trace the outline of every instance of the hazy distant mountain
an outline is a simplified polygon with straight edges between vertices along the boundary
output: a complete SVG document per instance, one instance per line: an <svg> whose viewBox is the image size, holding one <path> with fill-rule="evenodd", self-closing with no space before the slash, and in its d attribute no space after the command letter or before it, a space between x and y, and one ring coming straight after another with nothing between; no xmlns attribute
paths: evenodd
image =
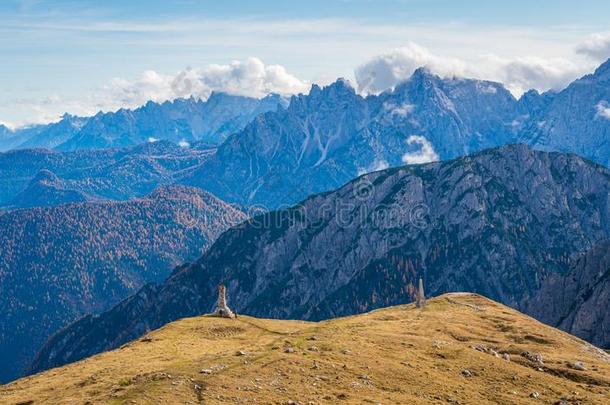
<svg viewBox="0 0 610 405"><path fill-rule="evenodd" d="M146 195L160 185L173 183L188 170L199 166L214 151L209 149L183 148L166 141L160 141L121 149L111 149L65 152L37 149L15 150L0 154L0 206L11 207L50 206L82 199L76 195L97 199L111 199L122 200ZM47 178L52 176L52 182Z"/></svg>
<svg viewBox="0 0 610 405"><path fill-rule="evenodd" d="M260 113L275 110L284 102L279 95L271 95L261 99L229 95L221 93L213 93L208 100L204 101L192 98L188 99L180 99L160 104L152 102L134 110L123 109L110 113L99 113L87 120L86 124L72 137L59 145L57 149L65 151L83 149L96 149L112 147L122 147L160 140L168 140L175 143L184 142L190 143L200 141L212 144L218 144L230 134L240 130Z"/></svg>
<svg viewBox="0 0 610 405"><path fill-rule="evenodd" d="M226 231L195 264L182 266L164 284L146 286L135 295L101 315L85 317L52 338L37 359L35 371L73 361L112 348L175 319L210 312L215 302L217 284L225 283L236 312L265 317L296 319L320 319L357 313L406 302L409 296L407 287L423 277L428 294L435 295L450 291L473 291L516 307L522 306L528 298L536 294L547 276L568 273L571 260L597 242L610 237L610 171L575 155L534 151L522 144L482 152L474 156L443 162L384 170L361 177L333 192L312 196L293 208L267 213Z"/></svg>
<svg viewBox="0 0 610 405"><path fill-rule="evenodd" d="M29 138L17 146L21 149L28 148L42 148L53 149L77 134L89 119L87 118L74 116L68 114L64 114L60 121L43 126L38 126L36 133L26 137ZM23 135L20 130L17 136L22 136Z"/></svg>
<svg viewBox="0 0 610 405"><path fill-rule="evenodd" d="M17 210L0 215L0 309L2 316L0 331L0 382L17 377L36 351L52 333L83 315L104 310L136 291L145 283L163 281L177 264L199 257L223 230L245 219L243 214L207 193L189 188L173 186L159 189L145 198L122 202L104 202L69 204L58 207ZM53 175L46 173L47 179Z"/></svg>
<svg viewBox="0 0 610 405"><path fill-rule="evenodd" d="M0 125L0 151L3 151L13 149L19 147L19 145L25 142L31 138L35 136L45 128L45 126L37 125L25 128L22 128L17 130L13 130L3 125Z"/></svg>
<svg viewBox="0 0 610 405"><path fill-rule="evenodd" d="M65 181L62 180L49 170L41 170L32 180L26 189L22 191L13 198L7 206L14 208L43 207L60 205L60 204L76 202L82 202L92 199L82 192L68 188Z"/></svg>
<svg viewBox="0 0 610 405"><path fill-rule="evenodd" d="M210 145L216 145L221 142L229 135L240 130L260 113L274 111L280 106L285 106L288 101L275 93L261 99L226 94L215 92L205 101L192 98L156 103L151 101L136 109L121 109L115 112L99 113L92 117L77 117L65 113L59 122L11 131L5 127L0 127L0 151L14 149L37 148L56 149L66 151L85 149L119 148L159 140L167 140L177 143L203 142Z"/></svg>

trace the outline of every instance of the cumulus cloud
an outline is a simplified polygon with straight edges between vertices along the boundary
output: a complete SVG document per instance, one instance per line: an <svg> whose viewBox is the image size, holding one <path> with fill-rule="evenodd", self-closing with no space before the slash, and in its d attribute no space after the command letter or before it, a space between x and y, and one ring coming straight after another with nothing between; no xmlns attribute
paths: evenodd
<svg viewBox="0 0 610 405"><path fill-rule="evenodd" d="M483 70L480 75L500 82L514 94L518 96L531 89L536 89L540 91L555 90L559 90L565 87L572 81L585 72L582 66L577 65L571 61L561 58L547 59L535 57L531 57L512 59L505 59L494 56L488 56L486 63L482 64Z"/></svg>
<svg viewBox="0 0 610 405"><path fill-rule="evenodd" d="M576 47L576 52L587 57L592 59L596 61L604 61L610 58L610 33L598 33L592 35Z"/></svg>
<svg viewBox="0 0 610 405"><path fill-rule="evenodd" d="M190 143L185 140L181 140L178 144L181 148L188 148L190 147Z"/></svg>
<svg viewBox="0 0 610 405"><path fill-rule="evenodd" d="M406 103L399 105L394 104L396 103L389 102L385 102L383 106L385 110L389 112L390 115L398 115L396 116L404 117L411 113L415 107L414 105Z"/></svg>
<svg viewBox="0 0 610 405"><path fill-rule="evenodd" d="M597 115L597 116L610 120L610 105L605 101L601 101L596 105Z"/></svg>
<svg viewBox="0 0 610 405"><path fill-rule="evenodd" d="M355 70L355 75L359 91L365 93L378 93L393 87L400 82L409 78L418 67L425 67L434 72L443 75L449 75L464 74L465 66L464 62L456 59L440 57L433 54L427 49L412 42L404 46L393 50L387 53L376 56L359 66Z"/></svg>
<svg viewBox="0 0 610 405"><path fill-rule="evenodd" d="M193 97L207 99L214 90L236 95L240 95L260 98L270 93L286 95L309 91L309 83L297 78L280 65L266 65L260 59L254 57L239 61L234 61L228 64L215 64L199 69L187 68L175 74L164 74L151 70L143 72L135 81L115 77L93 94L87 95L79 99L66 99L56 95L41 100L27 99L16 100L17 107L30 111L32 118L28 123L46 123L58 120L64 112L85 116L94 114L100 111L112 111L121 108L133 108L144 104L148 101L162 102L179 98Z"/></svg>
<svg viewBox="0 0 610 405"><path fill-rule="evenodd" d="M432 162L440 160L439 157L435 151L433 146L425 137L417 135L411 135L407 140L407 144L411 146L414 145L418 146L419 150L407 153L402 156L402 161L407 164L419 164Z"/></svg>
<svg viewBox="0 0 610 405"><path fill-rule="evenodd" d="M355 75L360 92L375 94L393 88L399 83L410 78L417 68L424 67L433 73L445 77L470 77L501 82L508 89L517 96L532 88L542 91L553 89L557 90L563 88L570 82L585 72L588 66L584 67L562 58L552 58L528 57L508 59L499 57L492 54L484 55L472 60L464 60L436 55L427 49L414 43L408 43L406 46L394 49L386 53L374 57L356 68Z"/></svg>
<svg viewBox="0 0 610 405"><path fill-rule="evenodd" d="M291 94L308 91L308 83L299 79L287 72L283 66L277 65L265 65L260 59L252 57L242 61L234 61L229 64L213 64L201 69L188 68L179 72L175 75L163 75L153 71L146 71L137 81L130 81L123 79L113 79L105 89L113 102L125 106L132 106L142 104L149 100L160 102L180 97L187 97L206 98L214 91L220 91L235 95L255 97L262 97L270 93Z"/></svg>

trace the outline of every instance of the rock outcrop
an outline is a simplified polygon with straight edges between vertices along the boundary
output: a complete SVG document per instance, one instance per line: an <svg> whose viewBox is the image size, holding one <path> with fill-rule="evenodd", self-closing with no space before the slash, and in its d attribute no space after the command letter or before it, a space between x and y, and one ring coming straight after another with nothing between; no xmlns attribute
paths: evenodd
<svg viewBox="0 0 610 405"><path fill-rule="evenodd" d="M527 311L540 320L549 324L555 325L600 347L610 347L610 312L608 308L610 301L610 241L601 241L576 260L567 274L551 274L545 279L539 292L525 307Z"/></svg>

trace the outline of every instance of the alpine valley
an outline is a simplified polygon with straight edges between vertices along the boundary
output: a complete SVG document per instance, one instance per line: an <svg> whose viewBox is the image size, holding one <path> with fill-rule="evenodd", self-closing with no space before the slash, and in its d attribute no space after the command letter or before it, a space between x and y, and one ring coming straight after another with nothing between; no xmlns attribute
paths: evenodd
<svg viewBox="0 0 610 405"><path fill-rule="evenodd" d="M568 331L606 345L610 337L606 328L591 328L607 320L605 311L592 311L584 322L565 321L586 305L605 300L608 292L607 261L581 259L581 254L591 249L607 249L607 245L593 247L599 242L610 239L610 170L574 155L534 151L523 145L488 150L468 157L442 162L388 169L363 176L333 192L312 196L294 207L257 216L227 231L195 263L182 265L163 284L146 286L136 294L103 314L87 316L54 336L40 352L30 371L36 372L77 360L118 346L179 318L210 312L214 308L216 285L226 284L236 312L260 317L317 320L359 313L382 307L409 302L408 286L422 278L432 296L452 291L473 291L517 308L527 308L528 299L546 288L545 300L557 301L557 316L547 318ZM602 275L590 278L583 298L575 302L576 308L560 305L571 289L569 280L585 273ZM549 289L544 281L566 278L561 288ZM584 260L590 268L581 269Z"/></svg>
<svg viewBox="0 0 610 405"><path fill-rule="evenodd" d="M86 314L105 310L137 291L143 284L163 281L175 266L186 260L192 260L200 256L222 231L244 219L244 214L205 192L180 186L173 186L158 189L146 197L125 202L81 202L46 208L19 209L0 215L0 304L2 319L0 323L0 363L11 366L0 368L0 379L6 381L18 377L47 338L58 330Z"/></svg>
<svg viewBox="0 0 610 405"><path fill-rule="evenodd" d="M557 336L553 326L603 348L610 348L610 331L607 307L610 302L610 60L561 90L542 93L533 90L516 99L501 83L457 77L441 77L421 67L407 80L380 94L361 95L344 79L289 98L275 94L254 98L215 92L206 100L186 98L84 117L64 115L59 122L16 129L0 126L0 363L0 383L42 371L116 348L180 318L203 315L215 309L218 285L225 284L232 309L247 316L315 321L358 314L384 307L411 303L420 278L429 296L462 291L479 294L546 322L543 336ZM472 300L501 312L503 307L474 295ZM300 323L269 322L270 326L300 330ZM497 341L506 341L508 331L492 331ZM468 318L489 326L485 316L468 314ZM533 325L533 321L514 313L520 324ZM252 325L268 322L244 317ZM440 297L434 310L445 307ZM570 341L569 350L581 347Z"/></svg>

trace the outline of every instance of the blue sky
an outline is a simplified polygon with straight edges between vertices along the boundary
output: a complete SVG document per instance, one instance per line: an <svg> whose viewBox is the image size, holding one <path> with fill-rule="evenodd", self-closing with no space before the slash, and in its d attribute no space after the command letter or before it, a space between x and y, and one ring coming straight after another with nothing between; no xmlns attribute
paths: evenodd
<svg viewBox="0 0 610 405"><path fill-rule="evenodd" d="M240 94L257 96L268 91L291 93L306 90L312 82L325 84L339 77L347 77L364 91L379 91L407 77L418 64L429 65L437 74L472 76L504 82L517 95L529 86L541 89L557 88L593 68L610 55L609 1L512 1L508 2L423 0L229 1L181 0L171 1L5 0L0 3L0 54L0 122L16 125L55 120L64 111L84 115L125 106L135 106L150 98L158 101L186 94L173 94L171 87L177 77L190 77L195 85L190 93L204 98L213 90L225 90ZM372 74L376 79L372 86L368 84Z"/></svg>

